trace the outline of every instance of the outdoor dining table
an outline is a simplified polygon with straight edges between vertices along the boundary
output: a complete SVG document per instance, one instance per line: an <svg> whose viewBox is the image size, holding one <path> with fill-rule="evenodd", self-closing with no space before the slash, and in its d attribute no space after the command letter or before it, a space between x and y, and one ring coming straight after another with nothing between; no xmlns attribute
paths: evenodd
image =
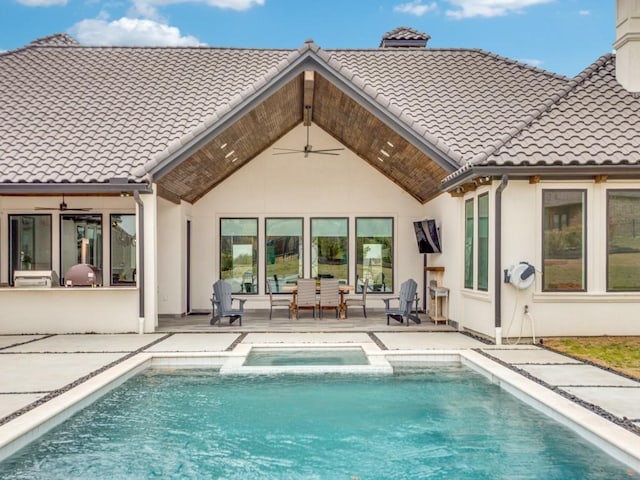
<svg viewBox="0 0 640 480"><path fill-rule="evenodd" d="M340 296L339 315L339 319L345 319L347 307L346 308L345 294L354 291L355 287L352 285L346 285L340 284L338 288ZM283 291L292 293L292 299L290 307L292 315L292 317L294 316L297 308L297 285L286 285L282 287ZM320 291L320 287L319 283L316 287L316 292L319 293Z"/></svg>

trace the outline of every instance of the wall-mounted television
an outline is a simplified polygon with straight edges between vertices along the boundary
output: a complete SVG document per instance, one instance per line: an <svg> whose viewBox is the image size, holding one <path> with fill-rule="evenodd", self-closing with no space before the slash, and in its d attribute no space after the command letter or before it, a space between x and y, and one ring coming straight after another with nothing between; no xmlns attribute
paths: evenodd
<svg viewBox="0 0 640 480"><path fill-rule="evenodd" d="M439 232L434 219L427 219L426 220L413 222L419 251L421 253L441 253L441 245L439 236Z"/></svg>

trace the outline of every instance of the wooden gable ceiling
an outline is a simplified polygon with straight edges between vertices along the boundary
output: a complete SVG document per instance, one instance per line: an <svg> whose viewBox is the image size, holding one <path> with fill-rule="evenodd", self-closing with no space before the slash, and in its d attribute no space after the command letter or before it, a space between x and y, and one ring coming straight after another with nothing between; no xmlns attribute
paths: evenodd
<svg viewBox="0 0 640 480"><path fill-rule="evenodd" d="M193 204L213 188L274 143L298 124L312 121L422 203L436 196L439 192L440 181L449 173L371 112L319 74L311 72L303 72L256 106L221 133L208 141L198 150L180 162L157 179L159 195L171 201L178 202L182 199Z"/></svg>

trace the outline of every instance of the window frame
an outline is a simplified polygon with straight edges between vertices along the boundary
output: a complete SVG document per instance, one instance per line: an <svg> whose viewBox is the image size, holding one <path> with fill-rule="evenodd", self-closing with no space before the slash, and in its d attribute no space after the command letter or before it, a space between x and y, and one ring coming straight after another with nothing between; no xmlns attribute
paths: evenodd
<svg viewBox="0 0 640 480"><path fill-rule="evenodd" d="M629 289L613 289L610 284L610 259L609 255L610 229L610 206L611 194L620 193L629 193L634 192L638 194L638 199L640 200L640 188L616 188L612 189L607 189L605 193L606 209L606 229L605 252L606 261L605 264L605 273L606 291L609 293L634 292L640 292L640 284L637 288Z"/></svg>
<svg viewBox="0 0 640 480"><path fill-rule="evenodd" d="M583 293L588 291L588 195L588 190L585 188L577 188L566 187L562 188L541 188L541 248L540 252L541 258L541 268L543 280L541 284L541 291L547 293ZM578 289L551 289L546 287L545 282L545 271L546 267L545 262L545 234L546 230L545 213L545 194L551 192L576 192L582 194L582 210L581 214L582 220L582 259L582 288ZM559 226L562 222L562 215L559 219Z"/></svg>
<svg viewBox="0 0 640 480"><path fill-rule="evenodd" d="M300 241L300 254L298 278L302 278L304 275L304 269L305 253L304 242L305 238L304 217L264 217L264 248L265 252L264 257L264 266L265 276L264 281L265 293L267 292L266 288L266 284L269 280L267 273L268 268L267 267L268 257L267 252L268 230L268 220L299 220L301 228ZM271 291L275 295L285 295L290 294L290 292L280 291L282 292Z"/></svg>
<svg viewBox="0 0 640 480"><path fill-rule="evenodd" d="M49 217L49 243L50 241L49 250L50 254L48 270L53 270L53 217L51 214L37 213L17 213L17 214L8 214L8 226L7 230L8 240L7 244L8 248L7 269L8 267L8 282L12 287L14 284L12 268L13 267L12 254L12 218L17 217Z"/></svg>
<svg viewBox="0 0 640 480"><path fill-rule="evenodd" d="M350 238L350 217L310 217L309 220L310 243L309 244L309 275L312 276L313 268L313 241L314 237L313 232L313 226L314 220L340 220L346 222L346 249L345 249L347 258L346 259L346 266L347 270L346 275L346 281L349 282L350 274L350 260L349 256Z"/></svg>
<svg viewBox="0 0 640 480"><path fill-rule="evenodd" d="M134 228L137 230L137 217L135 213L110 213L109 216L109 271L109 286L118 287L137 286L138 255L137 238L137 231L134 234L134 241L137 243L134 250L135 254L135 274L131 281L123 281L115 283L113 280L114 268L113 261L114 257L113 252L113 236L112 234L113 218L126 216L134 218Z"/></svg>
<svg viewBox="0 0 640 480"><path fill-rule="evenodd" d="M59 278L61 287L65 285L64 275L67 273L62 271L64 263L63 249L63 219L67 217L79 217L84 216L89 217L91 216L100 218L101 239L99 243L99 248L102 249L101 255L101 265L93 265L102 272L103 278L103 286L104 284L104 229L104 217L103 213L66 213L62 212L59 216L59 259L60 271ZM76 265L77 263L72 264Z"/></svg>
<svg viewBox="0 0 640 480"><path fill-rule="evenodd" d="M260 275L259 263L260 247L259 217L220 217L219 220L218 245L218 259L219 263L218 274L218 278L222 280L222 237L223 239L222 230L222 225L224 220L251 220L255 221L256 232L255 239L255 262L256 274L255 291L249 292L242 291L242 285L240 292L232 292L236 295L259 295Z"/></svg>
<svg viewBox="0 0 640 480"><path fill-rule="evenodd" d="M489 246L490 238L490 205L489 192L485 192L477 196L477 212L476 216L477 222L476 231L477 229L476 240L477 245L476 250L476 257L475 261L476 267L476 286L478 291L488 291L489 283L489 264L490 244ZM486 282L486 286L480 287L480 277L482 270L480 265L481 261L480 222L481 218L480 203L486 199L486 226L487 230L486 241L486 250L485 254L486 264L485 268L486 278L484 279Z"/></svg>
<svg viewBox="0 0 640 480"><path fill-rule="evenodd" d="M356 276L355 281L355 293L362 293L362 290L358 290L358 260L359 256L358 247L358 220L391 220L391 286L391 290L387 291L382 290L378 291L368 290L366 294L379 295L386 295L394 293L395 289L395 268L396 264L395 245L395 221L394 217L389 217L377 216L375 217L355 217L354 221L355 229L355 249L356 247L354 263L355 261L355 272Z"/></svg>
<svg viewBox="0 0 640 480"><path fill-rule="evenodd" d="M475 286L475 272L474 268L475 250L475 196L473 196L464 200L464 247L463 254L464 252L463 263L464 267L463 278L463 287L466 289L473 290ZM470 235L468 235L468 224L469 218L471 221ZM470 247L469 258L468 255L468 247L467 242L469 239L471 243ZM468 206L471 205L471 217L468 216ZM470 280L470 284L466 283L469 278Z"/></svg>

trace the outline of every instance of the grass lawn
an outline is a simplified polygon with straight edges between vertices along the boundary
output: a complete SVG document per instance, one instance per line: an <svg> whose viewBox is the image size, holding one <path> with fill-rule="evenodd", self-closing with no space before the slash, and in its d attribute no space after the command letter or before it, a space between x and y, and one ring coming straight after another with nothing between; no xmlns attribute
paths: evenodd
<svg viewBox="0 0 640 480"><path fill-rule="evenodd" d="M544 338L544 345L556 351L565 353L577 358L590 361L601 366L607 367L640 380L640 337L580 337Z"/></svg>

